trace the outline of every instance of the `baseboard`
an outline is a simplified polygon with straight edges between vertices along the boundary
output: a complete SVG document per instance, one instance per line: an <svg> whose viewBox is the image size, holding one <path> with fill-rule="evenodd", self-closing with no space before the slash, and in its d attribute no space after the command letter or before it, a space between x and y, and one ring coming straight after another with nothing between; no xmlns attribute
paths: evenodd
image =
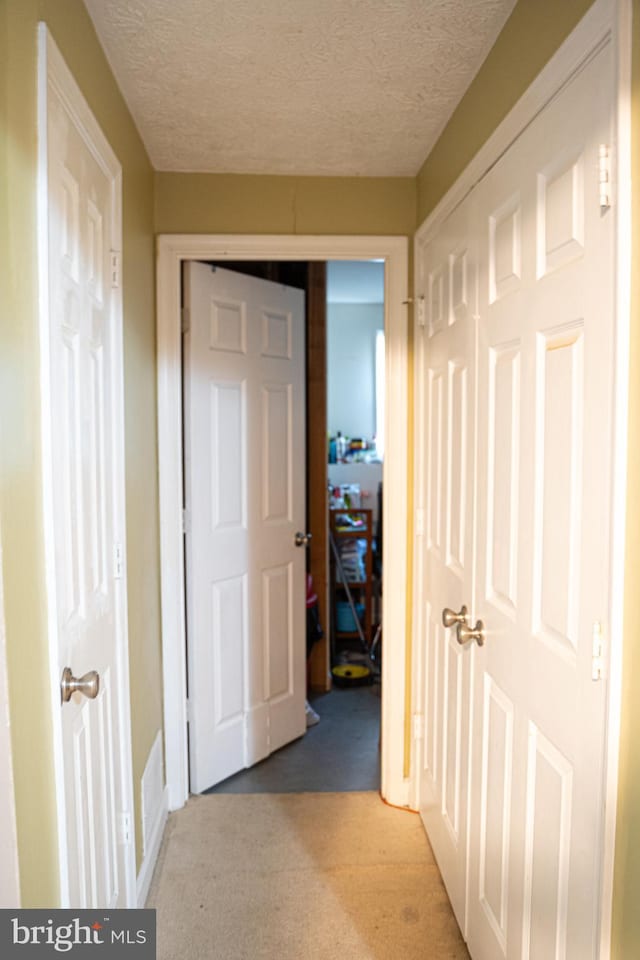
<svg viewBox="0 0 640 960"><path fill-rule="evenodd" d="M137 881L137 902L139 907L143 907L147 898L167 819L169 792L164 784L163 767L162 732L158 731L147 760L140 784L142 848L142 862Z"/></svg>
<svg viewBox="0 0 640 960"><path fill-rule="evenodd" d="M165 787L162 794L161 803L158 808L158 815L150 832L147 847L137 879L137 904L139 908L144 907L147 899L154 871L161 845L168 816L168 798L169 794L168 787Z"/></svg>

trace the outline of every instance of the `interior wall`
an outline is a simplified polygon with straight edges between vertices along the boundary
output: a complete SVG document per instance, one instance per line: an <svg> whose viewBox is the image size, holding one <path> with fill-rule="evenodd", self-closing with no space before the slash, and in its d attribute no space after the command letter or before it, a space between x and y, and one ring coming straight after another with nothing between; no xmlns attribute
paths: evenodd
<svg viewBox="0 0 640 960"><path fill-rule="evenodd" d="M48 667L41 490L36 221L37 126L37 23L44 20L123 167L123 249L127 542L134 783L139 864L140 860L140 779L154 739L162 723L155 370L153 175L146 153L108 65L82 0L0 0L0 83L5 135L1 156L0 275L2 279L4 312L0 329L0 416L2 424L2 461L0 465L0 518L5 562L4 571L8 669L22 898L24 907L51 906L59 902L54 780L51 753L51 709Z"/></svg>
<svg viewBox="0 0 640 960"><path fill-rule="evenodd" d="M157 172L155 176L155 228L158 233L203 233L317 235L412 235L416 225L416 178L303 177L173 173Z"/></svg>
<svg viewBox="0 0 640 960"><path fill-rule="evenodd" d="M334 437L339 430L344 437L372 439L376 431L376 334L384 329L384 304L328 303L327 308L327 347L328 431Z"/></svg>

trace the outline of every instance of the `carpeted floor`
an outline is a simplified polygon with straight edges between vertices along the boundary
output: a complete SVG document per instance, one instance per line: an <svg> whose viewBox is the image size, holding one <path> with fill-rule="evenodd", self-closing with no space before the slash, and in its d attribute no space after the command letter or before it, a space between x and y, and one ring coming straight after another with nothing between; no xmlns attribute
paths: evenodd
<svg viewBox="0 0 640 960"><path fill-rule="evenodd" d="M185 808L170 817L147 905L157 909L158 960L356 960L461 960L468 957L418 815L386 806L375 792L334 793L210 795L192 797Z"/></svg>
<svg viewBox="0 0 640 960"><path fill-rule="evenodd" d="M380 729L380 685L349 688L335 688L328 694L312 697L312 704L321 717L320 722L307 730L306 735L281 749L250 769L242 771L212 788L208 793L265 793L357 791L378 790L380 785L379 741Z"/></svg>

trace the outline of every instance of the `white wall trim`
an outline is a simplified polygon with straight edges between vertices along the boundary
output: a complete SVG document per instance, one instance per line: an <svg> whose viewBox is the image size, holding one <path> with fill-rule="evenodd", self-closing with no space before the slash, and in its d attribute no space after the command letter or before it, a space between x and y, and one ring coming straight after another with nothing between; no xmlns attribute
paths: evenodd
<svg viewBox="0 0 640 960"><path fill-rule="evenodd" d="M142 850L143 858L137 881L137 907L144 907L148 896L153 874L162 842L168 815L168 788L163 786L163 774L162 731L158 731L147 760L140 784L141 798L142 840Z"/></svg>
<svg viewBox="0 0 640 960"><path fill-rule="evenodd" d="M147 852L143 859L137 880L136 904L140 909L145 906L148 897L155 868L161 847L168 816L169 790L165 787L162 794L161 803L159 807L159 815L154 825L150 838Z"/></svg>
<svg viewBox="0 0 640 960"><path fill-rule="evenodd" d="M0 822L2 826L2 854L0 858L0 908L16 908L20 906L19 866L15 808L15 799L11 739L11 723L7 676L6 647L2 562L2 548L0 543Z"/></svg>
<svg viewBox="0 0 640 960"><path fill-rule="evenodd" d="M460 177L421 225L415 235L415 298L425 295L424 281L417 266L421 261L421 251L440 226L539 113L560 91L577 71L608 41L613 43L617 64L617 107L613 140L615 147L616 287L615 349L616 356L613 484L612 503L611 641L609 645L606 767L604 787L606 807L601 870L600 960L609 960L611 953L612 908L613 896L623 651L624 579L624 560L626 528L628 431L629 343L631 285L631 35L632 9L630 0L596 0L582 20L476 155ZM419 650L419 615L414 622L414 651ZM419 451L420 438L416 419L415 449ZM416 392L418 396L420 378L416 378Z"/></svg>
<svg viewBox="0 0 640 960"><path fill-rule="evenodd" d="M48 156L47 129L49 89L55 90L97 162L111 181L111 237L114 250L122 250L122 172L120 164L104 135L45 24L38 23L38 160L37 183L38 257L38 301L39 305L41 446L43 470L43 517L52 733L58 837L58 852L61 908L69 906L69 876L65 808L64 762L62 751L62 736L55 564L55 540L52 462L52 426L50 416L51 377L50 370L49 261L48 235L49 223ZM126 576L117 582L115 614L119 641L116 656L118 687L118 758L121 792L117 800L121 811L131 814L132 834L130 843L121 845L124 899L127 906L134 906L136 902L135 845L133 837L133 797ZM124 386L122 378L116 389L112 410L119 438L113 452L114 462L115 535L126 551L124 420ZM114 340L119 351L120 368L123 373L122 312L122 282L119 289L113 291Z"/></svg>
<svg viewBox="0 0 640 960"><path fill-rule="evenodd" d="M404 510L407 494L407 311L408 241L405 237L315 236L165 235L158 238L157 298L158 406L162 610L166 771L170 810L181 807L188 797L188 763L186 725L186 685L184 567L182 524L182 459L180 315L180 268L182 261L191 259L280 260L352 260L382 258L385 262L385 329L387 336L386 374L387 378L386 416L389 427L383 474L385 495L384 532L385 601L383 613L384 656L382 686L382 795L390 802L401 806L409 803L409 781L403 776L405 694L407 534ZM401 511L401 522L393 523L391 517Z"/></svg>

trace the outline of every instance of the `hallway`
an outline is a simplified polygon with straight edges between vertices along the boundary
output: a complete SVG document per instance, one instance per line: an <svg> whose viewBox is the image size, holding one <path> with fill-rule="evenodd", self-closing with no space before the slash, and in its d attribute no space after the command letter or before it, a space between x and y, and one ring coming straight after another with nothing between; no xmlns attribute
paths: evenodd
<svg viewBox="0 0 640 960"><path fill-rule="evenodd" d="M191 797L186 807L170 816L147 906L157 909L158 960L327 960L461 960L468 957L418 815L386 806L373 791L344 793L224 794Z"/></svg>

